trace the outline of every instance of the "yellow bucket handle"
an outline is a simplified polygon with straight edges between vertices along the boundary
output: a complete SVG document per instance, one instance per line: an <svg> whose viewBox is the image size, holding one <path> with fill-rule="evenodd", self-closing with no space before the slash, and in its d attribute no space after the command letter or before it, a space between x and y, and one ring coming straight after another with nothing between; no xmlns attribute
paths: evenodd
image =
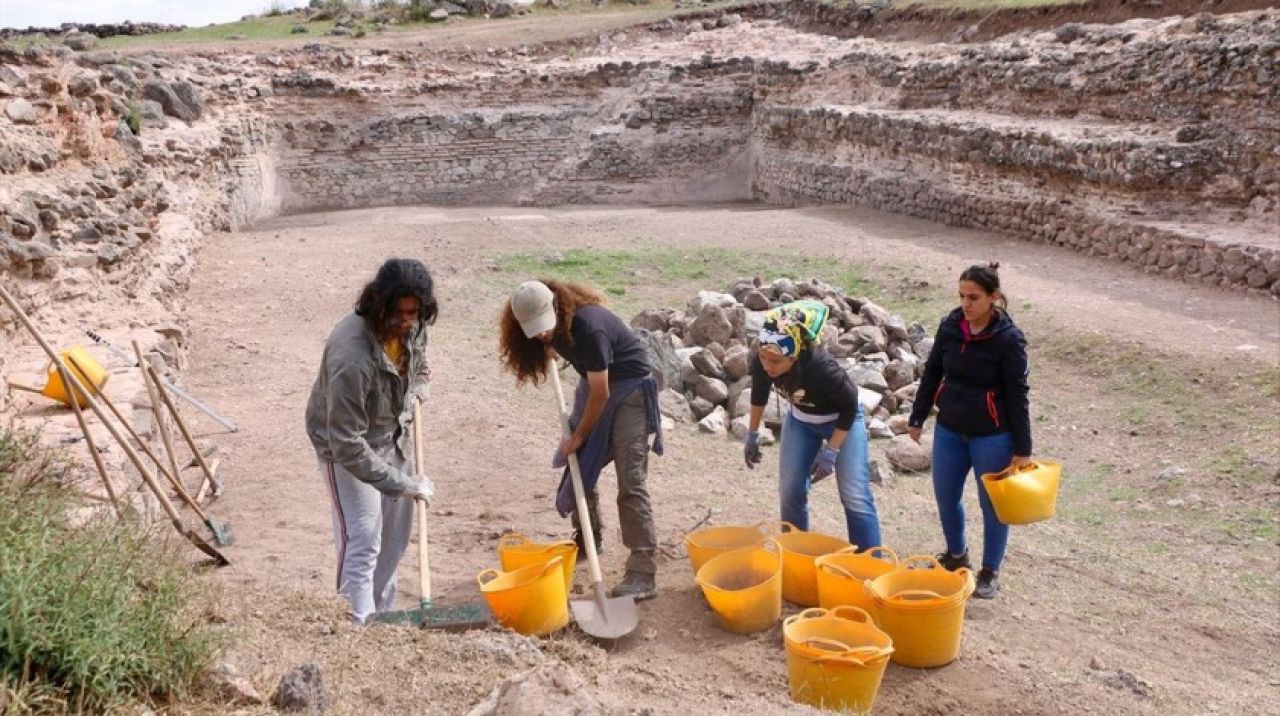
<svg viewBox="0 0 1280 716"><path fill-rule="evenodd" d="M862 553L874 559L890 563L896 566L900 563L898 555L892 549L882 546L867 549Z"/></svg>
<svg viewBox="0 0 1280 716"><path fill-rule="evenodd" d="M811 637L800 642L804 646L830 652L843 654L854 650L855 648L837 640L823 637Z"/></svg>
<svg viewBox="0 0 1280 716"><path fill-rule="evenodd" d="M781 558L782 550L781 546L775 539L764 539L757 547L771 553L780 558Z"/></svg>
<svg viewBox="0 0 1280 716"><path fill-rule="evenodd" d="M560 569L564 560L562 556L557 555L552 558L543 564L541 570L533 577L517 585L513 585L513 588L527 584L543 577L552 569ZM482 591L486 584L501 576L504 573L496 569L491 568L480 572L477 576L477 581ZM530 568L525 567L514 571L521 571Z"/></svg>
<svg viewBox="0 0 1280 716"><path fill-rule="evenodd" d="M847 605L843 605L830 610L830 614L837 618L864 624L872 624L873 620L866 610L858 607Z"/></svg>
<svg viewBox="0 0 1280 716"><path fill-rule="evenodd" d="M812 637L800 643L806 647L831 653L827 656L813 657L812 662L819 664L827 663L856 664L860 666L866 666L868 662L892 654L892 647L880 647L871 645L852 647L836 640L820 637Z"/></svg>
<svg viewBox="0 0 1280 716"><path fill-rule="evenodd" d="M785 520L779 520L776 522L769 521L760 523L764 526L774 526L778 527L778 534L785 534L802 531L795 525Z"/></svg>
<svg viewBox="0 0 1280 716"><path fill-rule="evenodd" d="M928 599L943 599L943 595L931 590L915 589L917 590L904 590L893 595L889 600L916 601L920 601Z"/></svg>
<svg viewBox="0 0 1280 716"><path fill-rule="evenodd" d="M855 581L863 581L847 570L840 566L823 560L820 557L815 563L816 568L836 576Z"/></svg>
<svg viewBox="0 0 1280 716"><path fill-rule="evenodd" d="M530 542L528 538L520 533L510 532L503 535L499 540L498 548L521 546Z"/></svg>
<svg viewBox="0 0 1280 716"><path fill-rule="evenodd" d="M1021 472L1032 471L1040 468L1041 464L1036 461L1032 461L1020 467L1010 465L1000 472L983 474L983 478L992 481L1002 480L1012 476L1017 473Z"/></svg>

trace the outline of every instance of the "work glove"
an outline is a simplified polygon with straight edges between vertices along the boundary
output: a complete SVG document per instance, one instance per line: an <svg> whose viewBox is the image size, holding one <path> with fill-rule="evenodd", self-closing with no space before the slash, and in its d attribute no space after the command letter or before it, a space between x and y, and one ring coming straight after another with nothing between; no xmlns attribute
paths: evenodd
<svg viewBox="0 0 1280 716"><path fill-rule="evenodd" d="M434 491L434 486L431 480L417 475L415 480L403 493L404 496L423 500L429 507Z"/></svg>
<svg viewBox="0 0 1280 716"><path fill-rule="evenodd" d="M760 448L760 432L751 430L748 434L744 443L744 456L746 467L752 469L763 460L762 452Z"/></svg>
<svg viewBox="0 0 1280 716"><path fill-rule="evenodd" d="M816 483L829 476L834 472L836 462L839 452L828 444L824 443L814 460L811 466L811 479L812 483Z"/></svg>

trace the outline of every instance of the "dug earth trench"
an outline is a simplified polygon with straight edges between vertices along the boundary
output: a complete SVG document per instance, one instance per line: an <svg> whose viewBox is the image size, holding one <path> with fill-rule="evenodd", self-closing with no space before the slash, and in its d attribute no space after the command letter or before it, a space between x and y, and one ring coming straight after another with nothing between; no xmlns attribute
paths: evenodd
<svg viewBox="0 0 1280 716"><path fill-rule="evenodd" d="M626 319L645 308L681 309L698 290L724 291L738 278L824 278L933 330L965 265L996 258L1031 343L1036 452L1069 463L1056 520L1015 532L1001 600L971 605L961 660L940 671L889 669L877 708L884 713L1175 713L1277 711L1276 676L1280 340L1280 125L1280 13L1265 11L1030 29L954 45L839 37L780 5L689 15L574 39L526 17L524 41L319 43L120 54L0 49L0 277L61 346L96 328L118 343L137 337L178 380L240 424L240 433L213 435L229 487L215 508L238 529L216 616L234 637L226 658L265 694L291 666L316 661L338 712L463 712L485 701L500 711L525 694L545 711L782 712L791 708L778 629L744 639L715 630L681 553L681 534L710 516L713 524L752 523L776 515L774 470L744 471L736 443L676 424L650 478L664 559L658 599L642 605L642 627L632 639L604 650L571 631L541 642L490 632L458 636L348 627L334 598L329 505L299 423L324 338L379 262L390 255L420 258L436 273L443 310L433 333L428 471L440 487L430 526L441 602L476 600L475 573L494 564L496 539L508 529L547 539L567 534L551 503L555 412L546 389L517 391L498 364L493 324L509 288L532 275L560 275L601 284ZM876 489L888 544L903 553L936 551L940 540L928 477L901 475ZM31 383L44 362L0 311L0 377ZM0 408L58 441L74 431L69 417L29 397L8 397ZM134 374L102 352L119 402L141 428L150 425ZM834 492L815 493L815 529L841 532ZM609 579L618 578L620 540L610 519L605 554ZM417 582L406 563L400 592L414 602ZM200 706L219 712L226 698L211 693Z"/></svg>

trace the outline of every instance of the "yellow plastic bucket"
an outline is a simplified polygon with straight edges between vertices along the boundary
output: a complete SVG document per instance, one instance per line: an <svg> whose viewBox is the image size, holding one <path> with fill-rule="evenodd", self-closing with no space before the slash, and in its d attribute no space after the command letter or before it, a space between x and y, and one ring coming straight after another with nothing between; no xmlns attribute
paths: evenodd
<svg viewBox="0 0 1280 716"><path fill-rule="evenodd" d="M477 575L477 582L494 617L505 627L522 634L534 636L545 636L561 629L569 622L568 601L562 572L563 558L556 556L543 563L505 572L490 568Z"/></svg>
<svg viewBox="0 0 1280 716"><path fill-rule="evenodd" d="M883 675L894 649L891 637L876 627L866 611L854 607L839 607L833 610L809 609L785 620L783 627L791 696L794 701L824 709L856 713L868 713L872 709Z"/></svg>
<svg viewBox="0 0 1280 716"><path fill-rule="evenodd" d="M708 560L727 552L757 546L767 538L760 524L745 526L722 526L705 528L691 533L684 538L692 568L695 575Z"/></svg>
<svg viewBox="0 0 1280 716"><path fill-rule="evenodd" d="M976 586L969 569L962 568L952 572L946 570L933 558L925 555L905 558L893 571L866 582L866 591L875 603L879 626L892 638L895 650L891 659L900 665L921 668L938 667L952 662L959 654L966 603Z"/></svg>
<svg viewBox="0 0 1280 716"><path fill-rule="evenodd" d="M1000 472L983 474L981 479L999 520L1006 525L1024 525L1048 519L1054 515L1062 468L1060 462L1044 460L1033 462L1021 468L1011 466Z"/></svg>
<svg viewBox="0 0 1280 716"><path fill-rule="evenodd" d="M840 606L850 606L862 609L876 617L874 601L866 594L864 582L890 572L898 566L898 558L893 551L884 547L877 547L858 553L854 547L817 558L815 564L820 606L825 609L833 609Z"/></svg>
<svg viewBox="0 0 1280 716"><path fill-rule="evenodd" d="M819 533L802 531L788 522L782 521L780 525L781 534L775 537L781 549L783 561L783 598L800 606L811 607L819 605L819 600L815 562L816 558L851 547L850 543L840 538Z"/></svg>
<svg viewBox="0 0 1280 716"><path fill-rule="evenodd" d="M740 634L748 634L768 629L780 619L782 594L782 558L777 543L771 540L754 547L731 551L709 559L697 572L696 579L715 615L717 626L727 631Z"/></svg>
<svg viewBox="0 0 1280 716"><path fill-rule="evenodd" d="M569 540L549 543L535 542L518 533L509 533L502 536L498 544L498 554L502 571L513 571L527 566L543 564L552 558L558 556L563 558L562 565L566 594L571 591L578 549L575 543Z"/></svg>
<svg viewBox="0 0 1280 716"><path fill-rule="evenodd" d="M105 385L109 375L101 365L82 347L75 346L61 354L62 361L78 380L95 394ZM51 362L46 369L46 382L41 392L44 396L69 406L71 392L63 383L60 372L55 364ZM83 395L76 395L80 408L88 407Z"/></svg>

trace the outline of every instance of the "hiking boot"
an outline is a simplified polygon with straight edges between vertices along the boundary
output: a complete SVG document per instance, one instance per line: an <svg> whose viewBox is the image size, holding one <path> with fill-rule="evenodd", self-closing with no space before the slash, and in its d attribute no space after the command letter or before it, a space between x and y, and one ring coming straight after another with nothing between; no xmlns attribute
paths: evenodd
<svg viewBox="0 0 1280 716"><path fill-rule="evenodd" d="M961 568L971 569L971 563L969 555L967 551L959 557L953 556L947 551L938 554L936 558L943 568L953 572Z"/></svg>
<svg viewBox="0 0 1280 716"><path fill-rule="evenodd" d="M581 531L575 530L572 535L572 539L578 550L578 556L577 565L582 567L586 562L586 552ZM603 545L602 538L598 533L595 535L595 546L597 555L603 555Z"/></svg>
<svg viewBox="0 0 1280 716"><path fill-rule="evenodd" d="M629 570L625 573L623 581L610 591L610 597L617 597L632 596L635 601L642 601L656 597L658 592L656 585L656 579L654 574L633 571Z"/></svg>
<svg viewBox="0 0 1280 716"><path fill-rule="evenodd" d="M979 572L977 577L975 590L973 596L983 599L994 599L997 595L999 591L998 573L984 566Z"/></svg>

